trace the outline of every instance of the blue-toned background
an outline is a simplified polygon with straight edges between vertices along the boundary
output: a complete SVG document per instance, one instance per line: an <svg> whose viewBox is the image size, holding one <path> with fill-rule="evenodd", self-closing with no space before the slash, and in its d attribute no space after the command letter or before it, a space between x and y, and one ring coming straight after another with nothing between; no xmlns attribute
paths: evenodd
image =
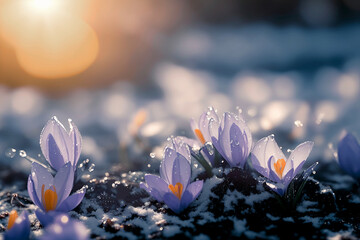
<svg viewBox="0 0 360 240"><path fill-rule="evenodd" d="M334 161L337 141L347 131L359 133L360 51L359 45L360 39L359 4L355 1L307 0L291 2L283 1L229 1L225 3L198 1L145 1L141 2L125 1L79 1L76 6L67 5L54 7L38 0L36 7L28 12L30 20L37 17L30 14L40 12L49 24L71 26L69 22L55 18L57 11L67 11L71 6L73 17L86 23L94 32L97 40L96 57L75 75L65 63L84 53L75 51L68 59L58 50L59 59L54 59L45 54L53 54L54 49L39 43L43 41L47 43L57 36L65 41L55 42L60 49L70 42L72 36L60 31L50 32L42 28L41 21L22 25L12 13L17 6L12 6L7 0L0 0L0 9L3 14L1 19L0 64L0 161L17 170L28 172L30 165L19 154L22 149L31 157L40 158L39 133L49 118L55 115L63 122L71 117L82 133L84 142L82 159L89 158L96 166L97 171L106 171L119 162L125 169L146 169L153 172L161 157L163 144L167 137L174 135L192 136L188 121L192 117L196 117L210 105L221 111L241 111L256 139L274 132L283 149L293 148L302 141L311 140L316 144L309 161ZM16 27L22 28L29 33L43 33L45 37L32 38L10 30ZM41 54L35 55L28 51L29 46L36 47ZM60 74L50 61L59 60ZM30 63L25 61L23 55L29 54ZM35 61L42 63L44 67L36 68ZM62 76L67 70L68 76Z"/></svg>

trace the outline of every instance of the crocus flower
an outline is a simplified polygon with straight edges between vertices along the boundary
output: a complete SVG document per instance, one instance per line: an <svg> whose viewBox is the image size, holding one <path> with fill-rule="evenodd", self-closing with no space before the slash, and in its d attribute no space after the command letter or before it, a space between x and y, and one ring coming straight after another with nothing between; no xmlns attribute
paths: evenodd
<svg viewBox="0 0 360 240"><path fill-rule="evenodd" d="M45 158L53 168L57 171L65 164L69 161L73 167L74 172L76 170L76 166L80 156L81 150L81 136L79 131L70 118L68 121L70 126L70 130L68 133L59 120L54 116L44 127L40 136L40 144L42 152Z"/></svg>
<svg viewBox="0 0 360 240"><path fill-rule="evenodd" d="M165 149L169 148L175 150L175 152L176 152L181 155L187 159L190 164L191 162L191 153L189 148L189 144L188 143L192 140L185 137L179 136L176 137L171 137L168 142L165 148Z"/></svg>
<svg viewBox="0 0 360 240"><path fill-rule="evenodd" d="M198 121L194 119L191 120L191 127L193 132L197 139L198 144L192 142L188 142L188 144L192 147L196 146L200 146L200 147L205 145L205 143L210 142L211 144L212 140L211 135L209 129L210 122L213 121L219 122L221 120L220 119L216 111L213 107L209 107L207 111L201 114ZM202 154L205 159L209 161L213 166L214 164L214 159L215 155L206 148L203 148Z"/></svg>
<svg viewBox="0 0 360 240"><path fill-rule="evenodd" d="M39 239L44 240L64 240L62 239L71 240L85 240L89 239L89 231L81 222L74 220L73 220L68 216L65 214L59 214L55 219L53 223L47 227L46 227L44 235Z"/></svg>
<svg viewBox="0 0 360 240"><path fill-rule="evenodd" d="M59 212L67 212L73 209L80 204L85 194L85 190L81 190L69 196L71 191L73 187L74 178L74 174L72 166L70 162L69 162L59 169L54 178L47 170L47 169L36 163L32 164L31 174L29 175L28 182L27 186L29 195L33 202L45 213L52 211ZM36 214L40 213L42 212L38 210Z"/></svg>
<svg viewBox="0 0 360 240"><path fill-rule="evenodd" d="M357 179L360 179L360 146L357 140L352 134L349 133L339 142L338 147L338 160L340 167L350 175Z"/></svg>
<svg viewBox="0 0 360 240"><path fill-rule="evenodd" d="M165 148L164 158L160 166L160 177L155 175L149 174L145 174L145 183L141 183L140 187L144 189L159 202L165 202L170 209L176 213L179 213L189 206L191 202L192 202L197 198L201 191L203 186L203 181L201 180L190 183L191 171L191 167L189 161L183 156L181 154L170 148Z"/></svg>
<svg viewBox="0 0 360 240"><path fill-rule="evenodd" d="M252 151L251 158L253 167L257 171L262 175L272 181L275 184L269 183L268 186L270 187L276 192L280 195L283 196L286 191L289 184L300 171L304 163L308 157L312 149L314 143L309 141L303 143L299 145L293 150L287 159L277 144L275 140L273 135L270 136L263 138L256 143Z"/></svg>
<svg viewBox="0 0 360 240"><path fill-rule="evenodd" d="M23 211L21 215L19 217L16 210L12 210L9 215L7 230L4 234L4 239L7 240L22 240L29 239L30 229L30 223L28 219L28 215L27 211Z"/></svg>
<svg viewBox="0 0 360 240"><path fill-rule="evenodd" d="M221 122L220 120L215 118L211 118L209 128L212 141L213 144L218 151L231 167L238 167L243 168L246 162L251 150L252 142L252 136L250 131L242 117L235 114L227 112L225 113Z"/></svg>

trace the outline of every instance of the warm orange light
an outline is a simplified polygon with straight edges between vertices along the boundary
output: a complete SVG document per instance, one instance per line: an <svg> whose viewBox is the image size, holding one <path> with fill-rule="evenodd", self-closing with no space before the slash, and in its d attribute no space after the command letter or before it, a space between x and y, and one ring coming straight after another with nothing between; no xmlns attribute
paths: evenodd
<svg viewBox="0 0 360 240"><path fill-rule="evenodd" d="M43 11L48 11L54 9L55 9L56 6L58 2L57 0L27 0L27 3L30 8L33 8L30 10Z"/></svg>
<svg viewBox="0 0 360 240"><path fill-rule="evenodd" d="M20 66L28 73L34 76L42 78L63 78L78 74L87 69L95 60L97 56L99 47L98 40L95 32L89 25L73 12L69 12L61 0L11 0L0 12L0 30L5 39L14 47Z"/></svg>

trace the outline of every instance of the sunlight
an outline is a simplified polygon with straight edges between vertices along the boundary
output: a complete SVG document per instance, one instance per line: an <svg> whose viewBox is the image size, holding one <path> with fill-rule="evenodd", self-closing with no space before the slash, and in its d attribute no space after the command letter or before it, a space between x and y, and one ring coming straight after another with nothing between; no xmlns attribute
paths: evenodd
<svg viewBox="0 0 360 240"><path fill-rule="evenodd" d="M22 69L29 74L40 78L51 79L69 77L80 73L84 71L95 61L99 50L97 34L76 12L69 11L65 1L51 0L17 0L8 2L0 11L0 32L6 41L14 48L18 62Z"/></svg>
<svg viewBox="0 0 360 240"><path fill-rule="evenodd" d="M28 5L34 10L40 11L44 12L56 9L56 6L59 2L55 0L30 0L29 2L28 0Z"/></svg>

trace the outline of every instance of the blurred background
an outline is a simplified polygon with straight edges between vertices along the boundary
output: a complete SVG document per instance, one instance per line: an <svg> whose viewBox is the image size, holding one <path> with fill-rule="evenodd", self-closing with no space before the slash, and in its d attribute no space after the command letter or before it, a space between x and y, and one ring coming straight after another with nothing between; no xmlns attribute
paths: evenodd
<svg viewBox="0 0 360 240"><path fill-rule="evenodd" d="M188 122L191 117L197 118L208 106L213 106L221 112L226 111L240 111L248 123L256 140L274 132L279 143L286 149L293 148L302 141L309 140L316 141L312 160L333 161L336 157L336 143L346 130L360 134L360 116L358 103L360 99L360 2L356 0L230 0L226 1L200 0L141 0L0 0L0 160L6 164L18 161L16 168L27 169L29 164L22 160L18 151L23 150L32 157L42 158L38 142L40 131L50 117L56 114L63 123L71 117L82 133L84 142L83 157L88 157L102 170L121 162L124 169L152 169L161 158L163 142L171 135L183 135L193 137Z"/></svg>

